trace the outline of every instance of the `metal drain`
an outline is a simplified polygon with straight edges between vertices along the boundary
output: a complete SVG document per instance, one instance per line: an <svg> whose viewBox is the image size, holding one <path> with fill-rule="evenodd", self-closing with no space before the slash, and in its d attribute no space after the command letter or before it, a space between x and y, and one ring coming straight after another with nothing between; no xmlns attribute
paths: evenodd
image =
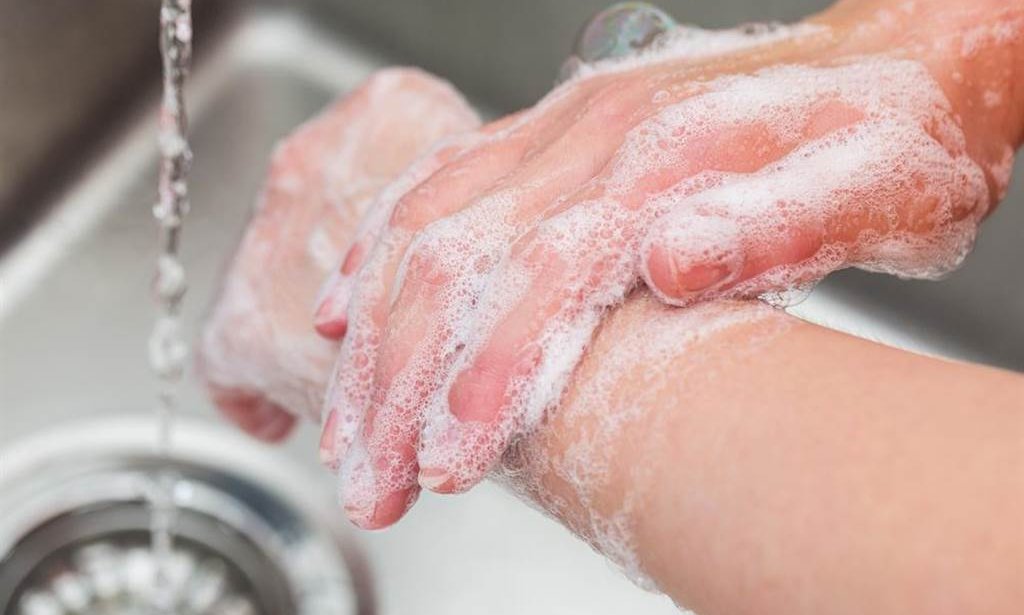
<svg viewBox="0 0 1024 615"><path fill-rule="evenodd" d="M0 486L0 613L6 615L152 615L156 589L156 562L149 547L149 491L169 469L174 473L173 497L178 510L175 525L175 547L168 572L177 615L372 615L373 609L364 567L340 528L330 521L339 515L330 505L310 506L319 498L295 489L295 479L304 470L223 428L194 423L181 426L170 469L148 451L154 423L131 417L49 434L2 453Z"/></svg>
<svg viewBox="0 0 1024 615"><path fill-rule="evenodd" d="M156 566L146 535L117 532L65 548L48 557L36 567L17 590L12 602L13 612L19 615L61 615L65 613L87 613L101 615L142 614L148 612L155 599L154 581ZM179 601L176 610L177 615L267 615L267 600L254 598L253 589L243 574L232 562L197 544L180 544L175 550L170 568Z"/></svg>

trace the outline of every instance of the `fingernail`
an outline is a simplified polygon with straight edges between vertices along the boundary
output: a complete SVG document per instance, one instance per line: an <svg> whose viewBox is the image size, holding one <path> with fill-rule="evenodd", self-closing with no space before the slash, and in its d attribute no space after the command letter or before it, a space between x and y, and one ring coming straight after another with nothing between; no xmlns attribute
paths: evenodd
<svg viewBox="0 0 1024 615"><path fill-rule="evenodd" d="M347 330L347 317L345 313L339 309L335 308L336 303L329 298L320 304L314 316L314 328L319 335L331 340L337 340L343 338Z"/></svg>
<svg viewBox="0 0 1024 615"><path fill-rule="evenodd" d="M347 312L353 281L352 277L346 277L336 270L328 279L321 288L314 304L316 306L313 317L314 329L322 336L331 340L337 340L343 337L347 329Z"/></svg>
<svg viewBox="0 0 1024 615"><path fill-rule="evenodd" d="M675 279L676 289L681 293L690 293L708 290L732 276L735 267L727 264L709 265L697 265L681 270L678 263L674 263L676 272Z"/></svg>
<svg viewBox="0 0 1024 615"><path fill-rule="evenodd" d="M415 486L391 492L372 506L345 505L346 515L352 523L365 530L379 530L391 526L400 519L410 509L417 499L419 490Z"/></svg>
<svg viewBox="0 0 1024 615"><path fill-rule="evenodd" d="M686 303L697 295L729 284L741 273L744 266L743 239L736 220L712 213L704 214L680 210L665 217L663 223L653 230L646 248L645 277L655 290L671 303Z"/></svg>
<svg viewBox="0 0 1024 615"><path fill-rule="evenodd" d="M431 491L441 493L450 493L452 486L452 477L447 471L435 468L421 468L418 477L418 483L423 487Z"/></svg>
<svg viewBox="0 0 1024 615"><path fill-rule="evenodd" d="M415 485L394 492L388 495L375 506L373 522L377 529L383 528L392 525L404 516L413 505L418 498L419 488Z"/></svg>
<svg viewBox="0 0 1024 615"><path fill-rule="evenodd" d="M334 471L338 470L338 462L340 455L335 454L335 448L337 417L337 411L331 410L323 424L318 451L320 463Z"/></svg>

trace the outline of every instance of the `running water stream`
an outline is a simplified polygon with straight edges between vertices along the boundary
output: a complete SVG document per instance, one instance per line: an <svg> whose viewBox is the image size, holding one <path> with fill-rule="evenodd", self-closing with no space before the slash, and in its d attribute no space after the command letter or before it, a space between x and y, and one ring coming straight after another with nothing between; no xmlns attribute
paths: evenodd
<svg viewBox="0 0 1024 615"><path fill-rule="evenodd" d="M190 66L192 33L191 0L162 0L160 12L160 43L163 73L163 91L159 119L159 145L160 159L158 201L152 210L159 226L157 263L154 286L158 314L149 341L149 358L151 369L158 380L157 403L158 423L157 456L165 458L169 455L179 390L189 350L181 330L181 304L187 287L184 268L179 258L182 222L189 208L187 180L191 154L186 137L187 120L183 88ZM169 468L165 467L159 472L150 496L152 548L156 565L154 583L154 609L157 614L175 613L176 593L171 572L175 510L173 494L175 479Z"/></svg>

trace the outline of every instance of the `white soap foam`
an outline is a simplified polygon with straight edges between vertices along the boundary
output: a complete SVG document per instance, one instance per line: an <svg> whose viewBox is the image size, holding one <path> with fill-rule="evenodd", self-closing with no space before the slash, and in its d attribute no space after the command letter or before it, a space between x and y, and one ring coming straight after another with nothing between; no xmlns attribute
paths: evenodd
<svg viewBox="0 0 1024 615"><path fill-rule="evenodd" d="M352 296L352 290L358 279L358 274L365 264L369 252L373 249L392 216L401 198L421 184L443 166L446 161L482 141L483 137L478 132L462 132L443 138L426 153L413 163L392 182L382 189L360 222L346 254L357 249L362 255L363 262L348 274L343 271L344 260L334 268L320 290L313 305L319 319L332 320L347 314Z"/></svg>
<svg viewBox="0 0 1024 615"><path fill-rule="evenodd" d="M417 465L450 470L456 485L469 486L509 444L535 431L562 395L593 334L609 309L620 305L644 278L651 281L643 258L654 244L669 250L683 263L722 265L736 275L749 254L771 254L782 238L805 234L818 238L822 245L802 262L769 268L726 290L717 287L688 300L758 296L788 301L829 272L851 266L908 277L937 278L959 265L973 244L977 225L993 202L980 166L968 156L962 127L942 89L919 62L876 56L853 56L819 66L782 66L700 82L685 91L652 91L653 113L630 131L606 171L585 186L593 197L566 208L565 197L556 200L540 222L517 217L517 205L534 186L500 189L416 233L386 225L384 215L367 222L368 255L362 269L346 280L349 329L331 384L327 408L340 413L338 439L352 452L341 468L342 498L359 510L415 483ZM497 423L458 422L449 409L449 393L459 374L476 362L499 326L524 299L535 299L547 275L558 284L532 347L509 351L539 355L537 365L512 379ZM584 80L671 59L695 61L793 37L832 35L822 26L796 26L713 33L686 28L656 48L635 57L582 67L576 76L501 131L480 139L478 146L505 139L571 100ZM372 391L382 338L409 323L387 320L387 312L410 275L430 277L437 284L437 316L387 390ZM736 160L701 170L694 160L724 135L761 130L781 153L757 168L731 169ZM628 502L622 516L593 518L579 531L629 568ZM576 453L594 467L579 463L557 469L566 481L586 492L608 470L581 447ZM853 111L846 126L815 132L814 120L840 108ZM422 433L417 461L388 448L394 439L414 441ZM1012 152L990 172L1001 186L1008 180ZM369 441L359 435L368 407L377 411ZM632 417L625 409L609 419L608 435ZM689 321L684 314L708 314L700 308L675 316L700 332L708 320ZM646 346L623 344L628 356L648 357ZM656 190L645 187L664 174L679 178ZM396 191L381 210L390 212L401 195ZM686 336L671 342L673 352L688 346ZM370 451L385 451L385 459L370 460ZM643 343L657 349L656 341L642 335ZM387 284L397 263L396 283ZM868 228L852 235L843 229Z"/></svg>
<svg viewBox="0 0 1024 615"><path fill-rule="evenodd" d="M594 357L574 379L574 394L562 401L557 417L540 424L529 438L518 440L494 475L500 482L561 521L617 565L639 586L654 590L654 584L645 573L637 551L636 516L654 485L655 474L666 468L656 452L662 443L647 440L644 447L630 447L630 465L621 464L619 455L632 429L654 439L663 431L657 425L670 420L673 413L687 412L686 398L676 399L676 391L701 384L687 380L702 360L701 346L732 327L755 326L758 335L748 335L745 352L758 353L789 325L777 316L777 312L760 304L704 304L682 311L665 309L641 292L602 328L590 350Z"/></svg>
<svg viewBox="0 0 1024 615"><path fill-rule="evenodd" d="M985 50L990 49L994 46L1002 46L1019 42L1021 35L1024 30L1024 10L1020 6L1015 7L1009 6L1004 9L1001 14L985 20L984 22L970 29L962 36L960 54L966 58L970 58Z"/></svg>

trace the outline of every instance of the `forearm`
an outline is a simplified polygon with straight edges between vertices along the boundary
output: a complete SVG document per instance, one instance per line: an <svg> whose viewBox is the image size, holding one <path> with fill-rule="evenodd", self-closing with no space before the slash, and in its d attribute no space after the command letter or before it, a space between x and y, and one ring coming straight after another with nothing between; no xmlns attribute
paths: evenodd
<svg viewBox="0 0 1024 615"><path fill-rule="evenodd" d="M576 531L628 565L636 565L675 600L702 613L879 613L944 612L1011 613L1024 598L1019 581L1024 567L1024 423L1024 378L1010 373L916 356L753 308L745 308L747 316L725 325L708 309L698 318L637 299L612 316L593 344L565 401L542 429L510 458L518 484ZM684 340L677 352L625 362L620 345L664 345L650 331ZM685 341L700 326L713 331L701 339Z"/></svg>

